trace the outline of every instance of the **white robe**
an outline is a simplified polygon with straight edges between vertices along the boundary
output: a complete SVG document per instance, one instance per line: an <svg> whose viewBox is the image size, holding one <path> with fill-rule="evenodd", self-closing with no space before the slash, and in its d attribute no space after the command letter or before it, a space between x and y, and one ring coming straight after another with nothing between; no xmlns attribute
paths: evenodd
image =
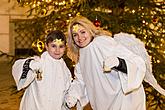
<svg viewBox="0 0 165 110"><path fill-rule="evenodd" d="M70 85L71 81L71 74L64 61L62 58L59 60L54 59L47 53L49 52L44 52L41 56L40 60L42 67L41 69L43 73L42 80L40 80L40 81L36 79L36 74L34 73L30 70L27 75L27 78L25 79L20 79L20 78L22 74L23 66L24 62L28 59L21 59L16 61L12 68L12 74L16 82L17 88L19 90L23 89L24 88L26 89L21 101L20 108L20 110L65 110L65 107L64 109L63 104L64 96Z"/></svg>
<svg viewBox="0 0 165 110"><path fill-rule="evenodd" d="M143 79L144 79L146 68L144 60L140 57L134 54L130 51L121 45L114 41L114 39L110 37L104 36L98 36L87 46L83 48L80 48L80 55L78 64L76 66L77 73L75 74L81 75L84 82L86 86L88 96L93 110L145 110L146 108L145 92L142 83ZM109 56L115 56L124 59L126 63L127 67L127 74L123 73L120 71L113 70L109 73L104 73L103 70L103 61Z"/></svg>

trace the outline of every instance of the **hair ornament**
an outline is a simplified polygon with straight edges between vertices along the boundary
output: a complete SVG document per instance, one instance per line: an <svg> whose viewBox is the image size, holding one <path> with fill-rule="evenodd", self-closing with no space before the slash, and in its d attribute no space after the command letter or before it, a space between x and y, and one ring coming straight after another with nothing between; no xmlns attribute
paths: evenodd
<svg viewBox="0 0 165 110"><path fill-rule="evenodd" d="M54 43L59 46L59 45L63 45L64 43L65 42L61 40L63 39L57 39L53 40Z"/></svg>
<svg viewBox="0 0 165 110"><path fill-rule="evenodd" d="M73 24L73 31L77 32L79 28L79 24L75 24L74 26Z"/></svg>

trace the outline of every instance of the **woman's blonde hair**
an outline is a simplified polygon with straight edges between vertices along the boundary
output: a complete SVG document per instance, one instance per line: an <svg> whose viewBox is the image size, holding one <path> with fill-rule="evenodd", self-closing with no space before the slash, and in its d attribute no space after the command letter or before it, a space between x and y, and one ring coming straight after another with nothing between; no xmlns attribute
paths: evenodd
<svg viewBox="0 0 165 110"><path fill-rule="evenodd" d="M69 48L68 51L68 55L72 60L76 62L78 61L79 47L76 47L78 46L74 43L72 35L72 29L74 25L78 24L84 27L85 28L91 33L92 37L96 37L100 35L105 35L112 36L112 34L110 32L106 31L101 28L97 27L89 20L85 17L81 16L77 16L75 17L71 20L69 25L68 28L68 44Z"/></svg>

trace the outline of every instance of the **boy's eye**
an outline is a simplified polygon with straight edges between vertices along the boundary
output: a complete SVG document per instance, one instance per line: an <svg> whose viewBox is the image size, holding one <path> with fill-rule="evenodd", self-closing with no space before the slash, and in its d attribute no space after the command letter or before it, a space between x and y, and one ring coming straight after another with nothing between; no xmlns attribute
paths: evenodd
<svg viewBox="0 0 165 110"><path fill-rule="evenodd" d="M64 48L66 46L64 45L60 45L52 44L51 47L55 48L59 47L60 48Z"/></svg>
<svg viewBox="0 0 165 110"><path fill-rule="evenodd" d="M54 44L50 46L54 47L58 47Z"/></svg>
<svg viewBox="0 0 165 110"><path fill-rule="evenodd" d="M65 47L65 45L61 45L58 47L63 48Z"/></svg>

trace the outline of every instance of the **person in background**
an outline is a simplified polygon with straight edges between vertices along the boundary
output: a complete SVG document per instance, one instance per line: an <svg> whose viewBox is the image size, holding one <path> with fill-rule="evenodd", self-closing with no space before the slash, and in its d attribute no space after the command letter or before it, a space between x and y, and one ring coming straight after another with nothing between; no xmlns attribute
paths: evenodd
<svg viewBox="0 0 165 110"><path fill-rule="evenodd" d="M66 49L66 38L64 34L60 31L56 30L51 32L47 35L46 40L45 46L46 50L47 51L43 52L41 56L36 56L17 60L12 67L12 74L15 80L16 84L18 90L25 89L25 91L20 104L20 110L65 110L69 109L65 106L64 101L64 97L71 84L71 74L62 57L63 57L64 53Z"/></svg>
<svg viewBox="0 0 165 110"><path fill-rule="evenodd" d="M146 69L145 61L139 56L135 54L124 46L114 40L111 33L95 26L91 21L86 18L82 16L77 16L72 19L69 25L68 32L68 45L70 49L68 53L71 59L74 59L76 63L75 70L75 75L76 77L74 82L80 84L81 86L79 90L71 87L70 94L66 97L75 97L84 107L87 102L83 103L82 99L88 97L92 110L146 110L146 97L144 89L142 83L145 75ZM68 105L72 102L71 106L75 104L75 101L71 100L67 100ZM77 93L78 95L72 94ZM82 91L84 91L82 95Z"/></svg>

